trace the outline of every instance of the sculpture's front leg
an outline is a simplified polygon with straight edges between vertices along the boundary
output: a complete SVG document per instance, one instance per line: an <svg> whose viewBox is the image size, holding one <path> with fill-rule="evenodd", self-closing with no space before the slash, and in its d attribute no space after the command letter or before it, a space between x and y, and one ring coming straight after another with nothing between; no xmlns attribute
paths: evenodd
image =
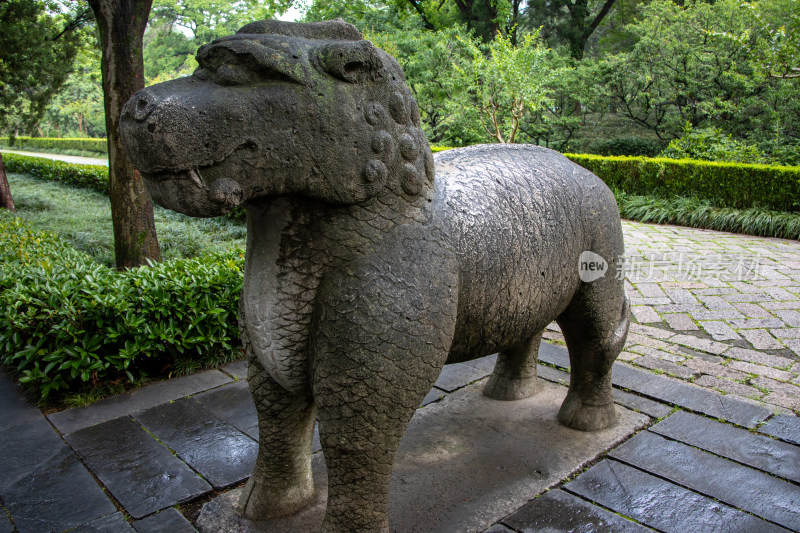
<svg viewBox="0 0 800 533"><path fill-rule="evenodd" d="M249 356L248 382L258 415L259 429L259 449L254 471L243 490L239 503L239 509L248 519L257 520L285 516L295 513L313 501L314 491L311 467L311 452L316 410L312 397L290 393L273 380L250 351L247 333L243 328L242 337Z"/></svg>
<svg viewBox="0 0 800 533"><path fill-rule="evenodd" d="M320 289L325 296L322 302L313 347L313 388L318 410L320 436L328 472L328 502L323 528L324 532L388 532L388 492L393 461L403 435L415 411L435 381L447 357L455 327L456 301L454 283L447 280L440 284L424 279L429 273L404 272L398 284L398 271L409 265L397 260L382 272L358 272L353 276Z"/></svg>

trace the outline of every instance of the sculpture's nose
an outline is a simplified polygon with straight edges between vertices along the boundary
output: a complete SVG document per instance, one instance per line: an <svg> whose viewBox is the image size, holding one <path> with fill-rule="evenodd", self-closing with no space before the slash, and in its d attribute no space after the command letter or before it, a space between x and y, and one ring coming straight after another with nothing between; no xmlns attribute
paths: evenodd
<svg viewBox="0 0 800 533"><path fill-rule="evenodd" d="M143 89L134 94L134 95L125 106L123 110L123 115L133 119L138 122L142 122L148 117L155 107L156 99L147 89Z"/></svg>

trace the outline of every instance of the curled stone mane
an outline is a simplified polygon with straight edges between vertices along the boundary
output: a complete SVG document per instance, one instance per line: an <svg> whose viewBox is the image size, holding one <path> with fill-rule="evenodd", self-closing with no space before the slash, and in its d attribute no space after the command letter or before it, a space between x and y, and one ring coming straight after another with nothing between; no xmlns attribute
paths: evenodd
<svg viewBox="0 0 800 533"><path fill-rule="evenodd" d="M367 41L356 28L340 19L314 23L298 23L270 20L257 21L242 27L235 35L278 35L320 42L320 47L324 49L322 67L332 70L347 71L347 65L336 65L346 57L352 58L354 48L359 51L356 56L374 69L363 81L363 113L369 130L361 133L370 135L371 153L365 154L360 183L349 185L359 190L354 196L365 199L374 196L385 187L397 193L412 196L420 196L434 179L434 162L427 140L420 126L419 108L405 81L402 69L395 59ZM349 48L349 55L341 54L342 47Z"/></svg>

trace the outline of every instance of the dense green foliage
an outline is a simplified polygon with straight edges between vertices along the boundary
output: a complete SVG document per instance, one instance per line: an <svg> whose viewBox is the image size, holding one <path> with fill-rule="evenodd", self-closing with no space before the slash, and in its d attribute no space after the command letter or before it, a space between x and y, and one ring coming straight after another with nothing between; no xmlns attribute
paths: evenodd
<svg viewBox="0 0 800 533"><path fill-rule="evenodd" d="M677 196L692 196L709 201L720 207L742 208L759 207L789 212L800 211L800 167L791 167L652 158L616 156L608 157L583 154L566 154L570 159L593 172L612 188L638 195L658 196L666 198Z"/></svg>
<svg viewBox="0 0 800 533"><path fill-rule="evenodd" d="M633 195L619 191L614 191L622 218L650 223L669 224L746 234L800 240L800 214L777 211L760 208L737 209L725 207L715 207L711 202L694 197L684 197L662 198L651 196Z"/></svg>
<svg viewBox="0 0 800 533"><path fill-rule="evenodd" d="M238 347L237 309L242 280L243 253L240 248L224 254L214 254L199 258L175 260L151 266L119 272L96 263L52 235L39 232L6 211L0 210L0 322L0 361L18 374L20 381L35 387L43 400L56 390L79 388L85 384L124 379L135 381L152 374L181 373L228 361L240 355Z"/></svg>
<svg viewBox="0 0 800 533"><path fill-rule="evenodd" d="M22 0L0 0L0 110L0 129L29 130L42 117L49 102L68 77L70 69L83 38L70 14L59 13L61 7L52 1Z"/></svg>
<svg viewBox="0 0 800 533"><path fill-rule="evenodd" d="M23 150L27 149L43 151L54 150L72 150L102 154L107 154L107 141L103 138L59 138L37 137L0 137L0 146L13 148Z"/></svg>

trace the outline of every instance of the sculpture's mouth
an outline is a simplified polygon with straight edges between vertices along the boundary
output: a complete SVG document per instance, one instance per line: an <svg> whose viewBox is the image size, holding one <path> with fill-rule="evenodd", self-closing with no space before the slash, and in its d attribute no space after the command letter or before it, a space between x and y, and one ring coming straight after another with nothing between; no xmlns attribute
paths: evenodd
<svg viewBox="0 0 800 533"><path fill-rule="evenodd" d="M227 213L242 203L244 199L244 192L238 182L233 179L225 177L214 178L215 170L213 166L202 169L190 169L182 171L166 171L151 173L142 173L148 190L155 201L164 207L193 216L217 216ZM212 174L204 180L203 173Z"/></svg>

